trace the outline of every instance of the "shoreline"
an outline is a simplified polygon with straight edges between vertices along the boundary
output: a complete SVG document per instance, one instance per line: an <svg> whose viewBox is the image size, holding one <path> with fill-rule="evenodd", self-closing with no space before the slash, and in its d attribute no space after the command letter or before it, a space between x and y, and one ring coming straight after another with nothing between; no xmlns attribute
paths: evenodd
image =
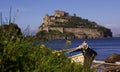
<svg viewBox="0 0 120 72"><path fill-rule="evenodd" d="M92 64L92 68L94 68L96 72L106 72L110 71L119 72L120 70L120 60L119 62L111 63L107 63L104 61L102 61L94 60Z"/></svg>

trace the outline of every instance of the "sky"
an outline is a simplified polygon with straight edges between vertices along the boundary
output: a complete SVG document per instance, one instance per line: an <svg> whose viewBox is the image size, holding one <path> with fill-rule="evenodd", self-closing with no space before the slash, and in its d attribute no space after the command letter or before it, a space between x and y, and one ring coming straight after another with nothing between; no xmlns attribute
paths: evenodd
<svg viewBox="0 0 120 72"><path fill-rule="evenodd" d="M111 29L114 35L115 34L120 34L120 29L119 31L120 25L120 0L0 0L0 12L2 12L3 19L5 20L7 17L9 20L9 12L11 7L12 9L12 16L13 18L17 10L19 10L18 14L17 12L15 23L22 29L23 32L29 25L31 33L32 32L37 32L38 28L42 23L42 20L46 13L47 14L52 15L54 14L54 10L62 10L67 12L71 15L75 14L74 13L78 16L95 22L100 25L104 26Z"/></svg>

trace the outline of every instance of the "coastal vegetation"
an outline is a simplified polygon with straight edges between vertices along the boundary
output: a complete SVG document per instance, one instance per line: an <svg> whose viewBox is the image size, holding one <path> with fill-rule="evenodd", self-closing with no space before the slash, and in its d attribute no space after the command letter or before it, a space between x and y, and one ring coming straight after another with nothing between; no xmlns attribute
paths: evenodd
<svg viewBox="0 0 120 72"><path fill-rule="evenodd" d="M28 36L24 37L22 33L20 28L16 25L18 24L11 23L7 25L0 25L0 72L89 72L93 72L93 70L89 68L87 68L83 66L79 63L71 62L71 60L67 57L65 56L63 52L59 52L55 50L52 50L48 48L43 44L38 44L34 43L33 37ZM67 41L66 44L70 44L70 41ZM46 34L46 32L43 32L43 34Z"/></svg>
<svg viewBox="0 0 120 72"><path fill-rule="evenodd" d="M48 40L53 39L63 39L64 37L64 40L66 36L66 38L73 37L74 39L74 34L72 33L65 32L63 33L57 30L50 30L48 31L44 30L39 32L38 32L35 37L36 37L37 40L42 39L47 40L45 39L50 39Z"/></svg>

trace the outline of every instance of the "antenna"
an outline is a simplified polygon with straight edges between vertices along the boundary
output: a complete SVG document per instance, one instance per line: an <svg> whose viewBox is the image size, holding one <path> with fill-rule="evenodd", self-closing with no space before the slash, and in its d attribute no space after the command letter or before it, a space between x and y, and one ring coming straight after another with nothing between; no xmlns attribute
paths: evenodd
<svg viewBox="0 0 120 72"><path fill-rule="evenodd" d="M19 11L19 9L17 9L14 15L13 19L13 23L15 23L16 18Z"/></svg>

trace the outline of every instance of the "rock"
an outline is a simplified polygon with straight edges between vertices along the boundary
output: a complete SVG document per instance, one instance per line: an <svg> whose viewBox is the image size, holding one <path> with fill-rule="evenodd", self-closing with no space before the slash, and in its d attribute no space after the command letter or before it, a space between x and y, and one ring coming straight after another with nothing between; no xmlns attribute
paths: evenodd
<svg viewBox="0 0 120 72"><path fill-rule="evenodd" d="M105 68L103 72L120 72L120 66L110 66L112 67Z"/></svg>
<svg viewBox="0 0 120 72"><path fill-rule="evenodd" d="M56 10L54 14L52 15L48 15L47 13L43 19L43 22L39 28L38 29L38 33L41 31L46 30L48 32L51 30L55 30L61 32L62 34L62 36L63 34L65 38L68 37L69 36L69 38L79 38L77 39L86 38L102 38L107 37L105 38L112 37L112 33L111 30L103 26L99 25L95 22L89 21L88 19L84 19L75 15L74 16L70 15L69 14L69 13L64 11ZM70 33L74 34L70 36L69 35L67 37L66 34L64 33ZM53 38L57 39L57 37L63 37L59 35L58 35Z"/></svg>
<svg viewBox="0 0 120 72"><path fill-rule="evenodd" d="M120 61L120 54L112 54L112 55L106 58L105 61L105 62L110 63L114 63L118 61Z"/></svg>

